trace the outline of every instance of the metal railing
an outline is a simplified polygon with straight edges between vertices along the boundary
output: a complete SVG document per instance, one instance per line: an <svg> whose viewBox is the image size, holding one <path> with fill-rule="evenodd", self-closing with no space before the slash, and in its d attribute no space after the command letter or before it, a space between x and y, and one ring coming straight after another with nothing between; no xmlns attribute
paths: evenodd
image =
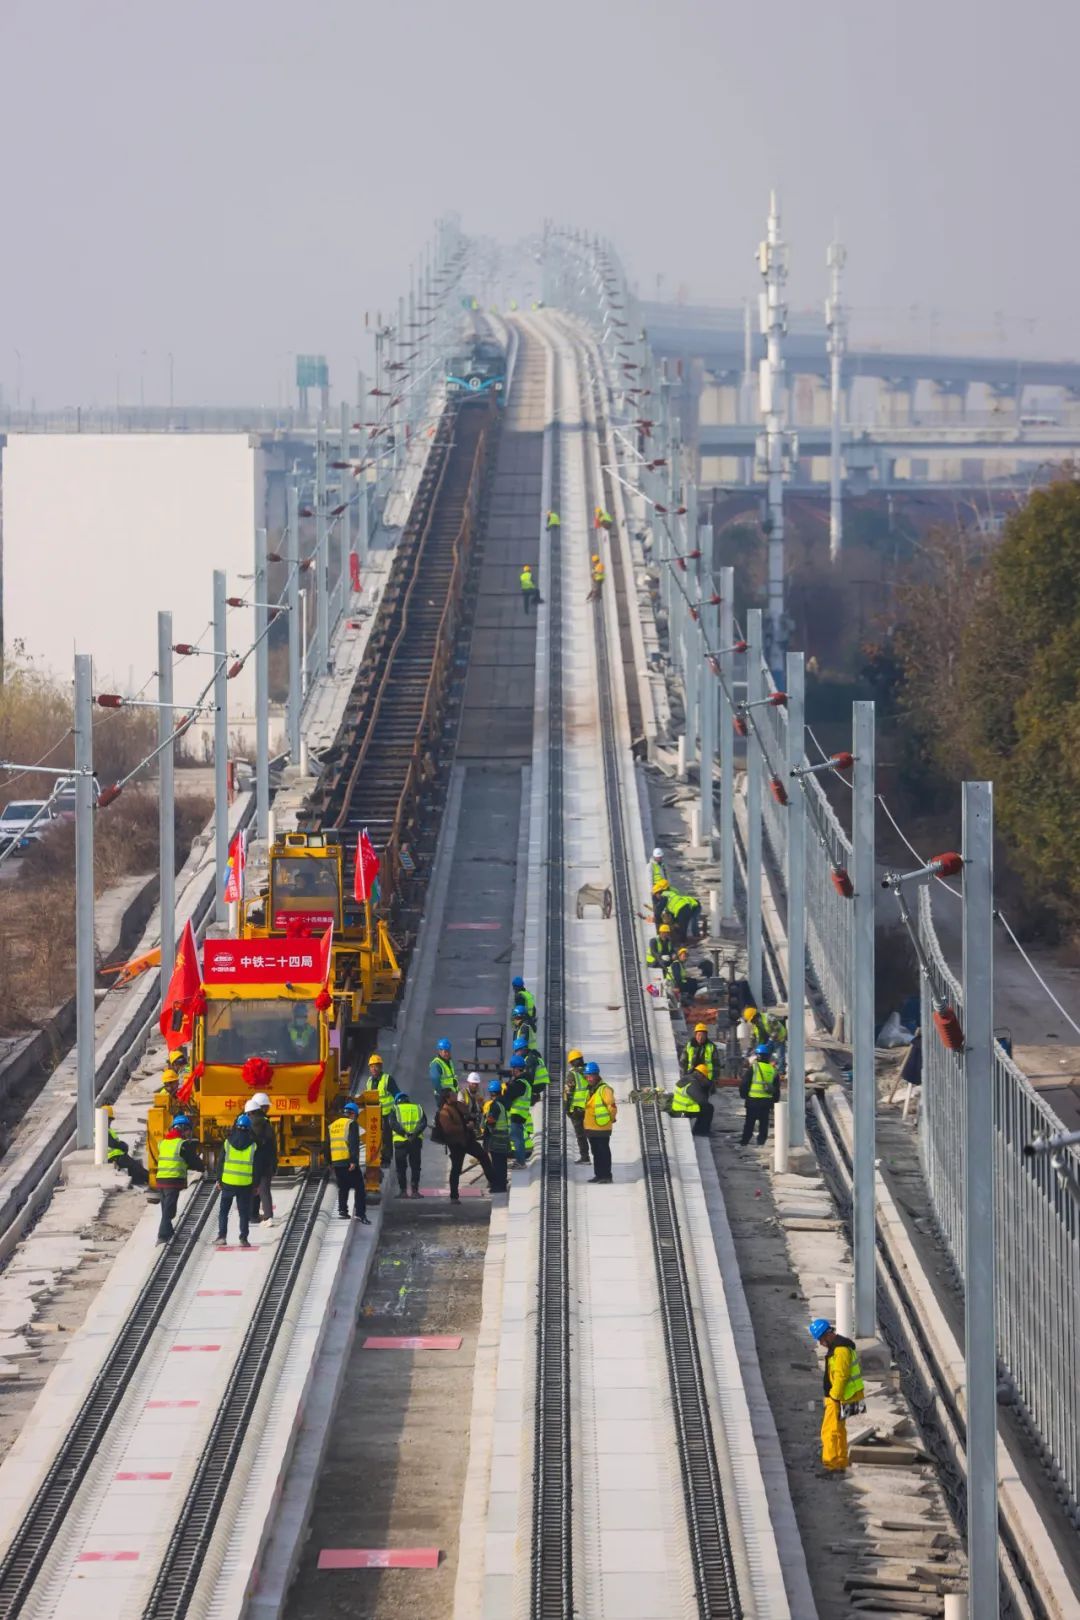
<svg viewBox="0 0 1080 1620"><path fill-rule="evenodd" d="M1080 1521L1080 1208L1061 1184L1048 1158L1024 1155L1025 1143L1060 1130L1060 1121L1001 1045L996 1043L993 1080L996 1147L995 1249L997 1346L1001 1375L1013 1393L1016 1408L1075 1525ZM920 1155L936 1222L960 1282L964 1275L963 1149L965 1104L962 1054L948 1049L936 1035L933 1019L934 996L951 1004L963 1024L962 988L946 961L934 927L929 889L919 893L917 927L930 972L922 980L923 1078L920 1123ZM1080 1174L1080 1155L1070 1151Z"/></svg>

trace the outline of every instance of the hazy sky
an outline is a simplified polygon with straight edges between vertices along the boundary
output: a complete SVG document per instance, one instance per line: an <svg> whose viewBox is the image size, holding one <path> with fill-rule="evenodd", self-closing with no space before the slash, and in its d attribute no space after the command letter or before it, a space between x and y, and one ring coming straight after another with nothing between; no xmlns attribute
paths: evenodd
<svg viewBox="0 0 1080 1620"><path fill-rule="evenodd" d="M362 311L391 304L436 214L456 207L466 228L514 240L548 215L609 233L644 293L662 272L667 292L737 301L757 287L753 261L771 183L779 185L792 253L792 306L806 306L824 294L824 252L836 219L848 248L851 303L885 311L900 332L940 308L942 329L992 330L995 310L1007 314L1010 340L1041 351L1079 355L1076 64L1080 56L1080 9L1073 0L773 0L770 6L709 0L411 0L0 0L0 131L4 151L0 269L0 380L7 403L111 403L119 386L126 403L166 402L171 351L178 402L278 401L296 350L326 350L336 379L367 355Z"/></svg>

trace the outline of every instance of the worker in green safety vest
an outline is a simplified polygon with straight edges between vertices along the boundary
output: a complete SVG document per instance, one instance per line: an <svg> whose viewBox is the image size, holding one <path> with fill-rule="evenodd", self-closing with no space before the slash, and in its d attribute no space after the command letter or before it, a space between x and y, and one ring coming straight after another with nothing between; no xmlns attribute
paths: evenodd
<svg viewBox="0 0 1080 1620"><path fill-rule="evenodd" d="M235 1201L239 1220L239 1243L242 1248L249 1248L249 1227L255 1164L256 1142L249 1116L241 1112L223 1144L218 1170L218 1179L220 1186L217 1242L219 1247L227 1247L227 1227L229 1211Z"/></svg>
<svg viewBox="0 0 1080 1620"><path fill-rule="evenodd" d="M520 1166L524 1166L532 1147L532 1090L525 1071L525 1058L519 1053L512 1056L509 1067L510 1073L504 1093L508 1107L511 1142L515 1161Z"/></svg>
<svg viewBox="0 0 1080 1620"><path fill-rule="evenodd" d="M381 1129L380 1162L383 1168L389 1166L393 1152L390 1119L394 1097L398 1088L393 1076L384 1069L383 1059L378 1052L372 1052L368 1061L367 1089L375 1090L378 1094L380 1103Z"/></svg>
<svg viewBox="0 0 1080 1620"><path fill-rule="evenodd" d="M573 1128L578 1149L578 1163L587 1165L590 1161L590 1148L584 1124L585 1109L588 1098L588 1084L585 1072L585 1060L580 1050L573 1048L568 1052L564 1083L564 1102L567 1114Z"/></svg>
<svg viewBox="0 0 1080 1620"><path fill-rule="evenodd" d="M662 880L667 881L667 875L662 850L658 846L652 850L650 861L650 884L655 885Z"/></svg>
<svg viewBox="0 0 1080 1620"><path fill-rule="evenodd" d="M594 1175L591 1179L592 1183L607 1184L612 1183L611 1135L617 1115L617 1106L613 1090L603 1079L598 1064L589 1061L585 1066L587 1092L584 1116L584 1126L592 1155Z"/></svg>
<svg viewBox="0 0 1080 1620"><path fill-rule="evenodd" d="M482 1137L491 1161L492 1168L490 1186L492 1193L505 1193L507 1189L508 1160L511 1147L511 1133L508 1107L502 1095L502 1083L493 1077L488 1084L489 1097L483 1112Z"/></svg>
<svg viewBox="0 0 1080 1620"><path fill-rule="evenodd" d="M657 934L652 937L647 948L646 965L667 969L674 957L675 947L672 941L672 932L670 924L663 923L658 926Z"/></svg>
<svg viewBox="0 0 1080 1620"><path fill-rule="evenodd" d="M676 943L683 944L689 938L696 938L698 921L700 913L700 903L695 897L674 891L669 888L666 897L666 906L663 916L663 920L670 923Z"/></svg>
<svg viewBox="0 0 1080 1620"><path fill-rule="evenodd" d="M810 1323L808 1331L815 1342L824 1346L827 1351L823 1382L824 1390L824 1413L821 1431L822 1465L831 1472L841 1472L849 1466L846 1418L865 1410L865 1389L856 1345L852 1340L839 1334L826 1318L817 1318Z"/></svg>
<svg viewBox="0 0 1080 1620"><path fill-rule="evenodd" d="M692 1119L692 1135L709 1136L715 1109L710 1099L714 1088L711 1072L707 1064L703 1062L689 1073L681 1075L676 1083L672 1099L671 1112L674 1117L686 1117Z"/></svg>
<svg viewBox="0 0 1080 1620"><path fill-rule="evenodd" d="M770 1060L771 1046L763 1041L754 1049L754 1053L744 1072L740 1087L740 1095L745 1101L746 1109L740 1145L747 1146L756 1126L758 1144L762 1146L767 1142L773 1107L779 1095L779 1076L777 1068Z"/></svg>
<svg viewBox="0 0 1080 1620"><path fill-rule="evenodd" d="M394 1151L394 1157L400 1196L407 1196L407 1172L411 1183L411 1197L420 1197L419 1189L423 1138L427 1123L426 1114L420 1105L411 1101L407 1094L399 1091L395 1096L390 1118ZM445 1095L455 1095L448 1091Z"/></svg>
<svg viewBox="0 0 1080 1620"><path fill-rule="evenodd" d="M437 1107L441 1102L444 1092L456 1093L458 1085L457 1077L451 1054L451 1043L446 1037L438 1039L435 1054L429 1065L429 1078L431 1082Z"/></svg>

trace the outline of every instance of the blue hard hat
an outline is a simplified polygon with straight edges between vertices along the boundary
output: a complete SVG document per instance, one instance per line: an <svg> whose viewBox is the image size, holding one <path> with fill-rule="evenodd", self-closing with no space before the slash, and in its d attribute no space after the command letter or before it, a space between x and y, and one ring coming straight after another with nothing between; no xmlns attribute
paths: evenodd
<svg viewBox="0 0 1080 1620"><path fill-rule="evenodd" d="M180 1115L175 1115L172 1121L172 1128L191 1128L192 1124L191 1118L181 1113Z"/></svg>
<svg viewBox="0 0 1080 1620"><path fill-rule="evenodd" d="M512 980L512 988L516 991L523 989L525 986L525 980L520 976L515 976Z"/></svg>
<svg viewBox="0 0 1080 1620"><path fill-rule="evenodd" d="M509 1066L511 1070L523 1070L525 1067L525 1059L519 1056L515 1056L510 1061Z"/></svg>
<svg viewBox="0 0 1080 1620"><path fill-rule="evenodd" d="M523 1003L519 1002L515 1004L513 1011L514 1015L518 1017L528 1016L528 1007Z"/></svg>
<svg viewBox="0 0 1080 1620"><path fill-rule="evenodd" d="M408 1095L402 1091L397 1091L394 1096L394 1102L397 1103L409 1100L408 1099Z"/></svg>
<svg viewBox="0 0 1080 1620"><path fill-rule="evenodd" d="M587 1077L599 1076L601 1071L598 1064L594 1062L588 1062L585 1066L584 1072Z"/></svg>
<svg viewBox="0 0 1080 1620"><path fill-rule="evenodd" d="M237 1128L246 1127L250 1128L251 1122L249 1115L245 1112L241 1112L237 1117L235 1124Z"/></svg>
<svg viewBox="0 0 1080 1620"><path fill-rule="evenodd" d="M528 1049L528 1038L525 1036L519 1036L514 1039L512 1051L516 1052L523 1051Z"/></svg>
<svg viewBox="0 0 1080 1620"><path fill-rule="evenodd" d="M496 1079L491 1079L488 1084L488 1091L490 1095L495 1096L499 1095L502 1089L501 1082Z"/></svg>
<svg viewBox="0 0 1080 1620"><path fill-rule="evenodd" d="M437 1050L442 1051L451 1051L451 1042L445 1037L438 1040L436 1047Z"/></svg>
<svg viewBox="0 0 1080 1620"><path fill-rule="evenodd" d="M808 1331L810 1335L816 1342L820 1342L824 1335L830 1330L832 1325L827 1319L821 1318L816 1318L809 1324Z"/></svg>
<svg viewBox="0 0 1080 1620"><path fill-rule="evenodd" d="M759 1043L755 1048L755 1055L759 1057L766 1057L770 1054L771 1048L768 1043Z"/></svg>
<svg viewBox="0 0 1080 1620"><path fill-rule="evenodd" d="M348 1100L344 1105L344 1111L348 1113L359 1114L359 1106L354 1100Z"/></svg>

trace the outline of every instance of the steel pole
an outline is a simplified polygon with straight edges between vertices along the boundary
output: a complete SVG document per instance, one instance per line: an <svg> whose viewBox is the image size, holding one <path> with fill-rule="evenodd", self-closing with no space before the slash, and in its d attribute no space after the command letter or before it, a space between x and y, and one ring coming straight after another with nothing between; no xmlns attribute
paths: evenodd
<svg viewBox="0 0 1080 1620"><path fill-rule="evenodd" d="M288 570L288 644L289 650L287 711L289 756L293 766L299 766L303 671L301 665L301 614L299 520L299 492L296 478L294 474L289 480L287 492L287 531L285 539L285 553Z"/></svg>
<svg viewBox="0 0 1080 1620"><path fill-rule="evenodd" d="M737 920L735 893L734 745L733 713L729 699L734 690L734 654L729 650L734 644L734 569L730 565L719 569L720 619L720 645L723 650L720 659L722 682L719 718L720 762L720 828L722 925L733 926Z"/></svg>
<svg viewBox="0 0 1080 1620"><path fill-rule="evenodd" d="M369 537L369 513L368 504L369 486L368 471L363 464L367 461L369 448L366 424L366 402L367 396L365 375L361 372L358 377L359 408L358 413L359 428L358 451L361 468L358 484L357 523L358 527L357 552L362 572L367 561Z"/></svg>
<svg viewBox="0 0 1080 1620"><path fill-rule="evenodd" d="M228 906L224 896L229 843L228 830L228 735L227 678L228 669L227 638L226 578L224 571L215 570L213 576L213 632L215 663L214 694L215 712L214 716L215 874L215 918L219 926L226 927L228 922Z"/></svg>
<svg viewBox="0 0 1080 1620"><path fill-rule="evenodd" d="M997 1379L995 1303L994 1094L993 1051L993 785L989 781L963 783L963 978L965 1111L964 1126L964 1258L968 1595L971 1615L994 1620L999 1612L996 1397Z"/></svg>
<svg viewBox="0 0 1080 1620"><path fill-rule="evenodd" d="M96 1080L95 1025L95 981L96 973L94 923L93 741L92 736L93 701L91 656L77 653L74 662L75 695L76 841L76 1003L77 1025L77 1097L76 1148L93 1148Z"/></svg>
<svg viewBox="0 0 1080 1620"><path fill-rule="evenodd" d="M316 604L317 621L315 666L320 674L328 668L330 651L329 614L329 546L327 516L327 458L324 428L321 422L317 427L315 493L316 544L317 563Z"/></svg>
<svg viewBox="0 0 1080 1620"><path fill-rule="evenodd" d="M718 649L718 607L706 604L701 607L702 635L697 651L700 679L700 836L711 860L715 852L713 789L716 749L716 730L718 707L718 684L715 675L706 660L706 648ZM713 545L713 532L710 525L703 533L703 551L708 560L705 575L707 583L706 597L714 594Z"/></svg>
<svg viewBox="0 0 1080 1620"><path fill-rule="evenodd" d="M339 518L339 542L338 546L339 568L335 622L345 615L348 600L349 556L352 549L352 475L346 467L340 471L340 498L338 504L344 508ZM339 458L343 462L351 460L351 409L347 401L341 401L340 412Z"/></svg>
<svg viewBox="0 0 1080 1620"><path fill-rule="evenodd" d="M173 712L172 613L161 610L158 614L158 697L160 706L158 719L159 765L159 860L160 978L161 995L163 999L174 968L176 939L175 918L175 746L170 740L176 726Z"/></svg>
<svg viewBox="0 0 1080 1620"><path fill-rule="evenodd" d="M803 1147L805 1140L805 988L806 966L806 880L805 801L803 790L790 774L804 763L805 694L804 689L804 653L788 653L786 659L787 715L788 824L786 881L788 908L788 1090L790 1147Z"/></svg>
<svg viewBox="0 0 1080 1620"><path fill-rule="evenodd" d="M828 248L827 263L831 273L830 295L826 305L826 321L830 362L830 558L834 563L841 555L843 540L841 438L842 376L846 341L846 317L842 302L842 274L847 252L841 243L835 242Z"/></svg>
<svg viewBox="0 0 1080 1620"><path fill-rule="evenodd" d="M269 835L269 688L267 588L267 530L258 527L255 532L255 603L254 608L255 656L256 786L256 836L265 842Z"/></svg>
<svg viewBox="0 0 1080 1620"><path fill-rule="evenodd" d="M761 1007L764 991L762 937L762 752L755 725L751 723L746 743L747 863L746 881L747 909L748 979L756 1007ZM750 609L747 613L747 702L752 703L764 698L764 681L761 609ZM751 711L752 722L758 711Z"/></svg>
<svg viewBox="0 0 1080 1620"><path fill-rule="evenodd" d="M853 993L853 1093L854 1117L853 1206L855 1325L858 1337L872 1337L875 1332L875 1203L874 1199L876 1112L874 985L875 971L875 706L871 701L853 704L853 860L854 906L852 951Z"/></svg>

